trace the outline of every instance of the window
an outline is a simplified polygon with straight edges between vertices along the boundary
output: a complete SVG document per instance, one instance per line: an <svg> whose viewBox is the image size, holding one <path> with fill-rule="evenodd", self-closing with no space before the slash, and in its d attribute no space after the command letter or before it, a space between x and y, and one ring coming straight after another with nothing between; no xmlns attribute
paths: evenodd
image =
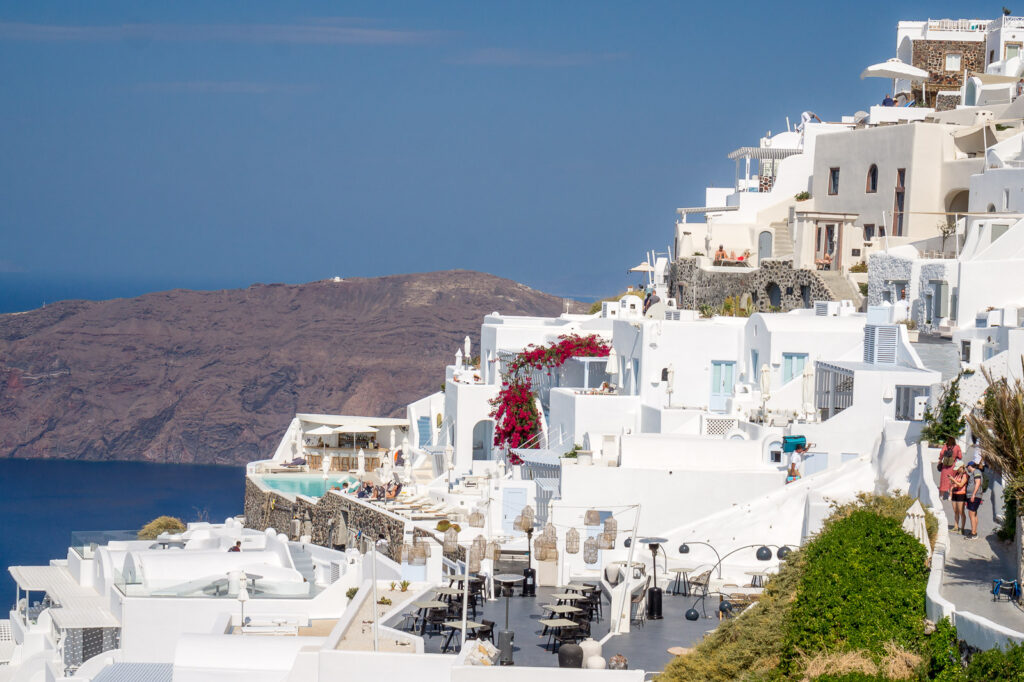
<svg viewBox="0 0 1024 682"><path fill-rule="evenodd" d="M897 181L894 193L894 201L892 235L898 237L903 235L905 200L905 189L906 169L897 169Z"/></svg>
<svg viewBox="0 0 1024 682"><path fill-rule="evenodd" d="M801 353L783 353L783 384L787 383L793 379L803 375L805 365L807 361L808 355Z"/></svg>
<svg viewBox="0 0 1024 682"><path fill-rule="evenodd" d="M866 185L866 193L873 193L877 192L878 178L878 169L876 165L872 164L868 171Z"/></svg>
<svg viewBox="0 0 1024 682"><path fill-rule="evenodd" d="M1009 209L1010 197L1010 193L1009 189L1004 189L1002 196L1002 211L1008 211Z"/></svg>
<svg viewBox="0 0 1024 682"><path fill-rule="evenodd" d="M1015 58L1019 56L1021 51L1021 43L1009 42L1005 46L1005 59L1007 60Z"/></svg>
<svg viewBox="0 0 1024 682"><path fill-rule="evenodd" d="M929 395L929 388L920 386L896 386L896 395L895 416L896 420L905 421L913 421L915 416L914 412L915 402L915 398Z"/></svg>
<svg viewBox="0 0 1024 682"><path fill-rule="evenodd" d="M750 354L750 366L749 381L754 382L758 380L759 376L758 372L759 370L759 353L757 349L751 349Z"/></svg>
<svg viewBox="0 0 1024 682"><path fill-rule="evenodd" d="M875 232L875 224L866 224L863 226L864 238L863 236L865 242L869 242L874 238Z"/></svg>
<svg viewBox="0 0 1024 682"><path fill-rule="evenodd" d="M966 340L961 340L961 361L965 363L970 363L971 351L971 342Z"/></svg>
<svg viewBox="0 0 1024 682"><path fill-rule="evenodd" d="M945 71L959 72L961 68L962 57L961 53L947 53L945 56Z"/></svg>
<svg viewBox="0 0 1024 682"><path fill-rule="evenodd" d="M829 195L834 195L838 194L839 188L839 178L840 168L831 168L829 173L828 192Z"/></svg>

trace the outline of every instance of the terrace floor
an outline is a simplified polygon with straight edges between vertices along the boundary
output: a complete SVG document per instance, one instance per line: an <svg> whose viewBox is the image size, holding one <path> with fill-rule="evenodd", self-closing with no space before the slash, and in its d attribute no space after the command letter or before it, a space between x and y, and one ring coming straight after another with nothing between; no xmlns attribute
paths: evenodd
<svg viewBox="0 0 1024 682"><path fill-rule="evenodd" d="M620 653L628 659L630 669L641 669L651 672L661 671L674 656L666 650L672 647L692 647L702 639L705 633L718 625L716 598L709 598L705 607L711 618L701 618L694 622L685 620L684 613L696 600L692 597L675 596L665 593L663 601L663 619L632 626L631 632L614 637L604 644L601 655L606 659ZM545 648L549 636L541 634L544 628L538 621L552 616L541 607L556 601L551 595L564 590L548 587L538 587L536 598L515 596L509 599L509 629L515 633L514 647L514 660L517 665L541 667L558 667L557 655L549 648ZM495 621L495 643L498 631L504 629L506 597L498 600L485 603L474 617L470 611L469 619L478 622L484 619ZM609 621L608 602L606 597L603 602L604 612L600 621L593 621L591 637L599 641L608 634ZM441 634L427 635L424 639L426 653L440 653L447 636L447 631ZM389 626L398 627L402 619L398 616L387 622ZM459 636L458 630L452 640L457 644Z"/></svg>

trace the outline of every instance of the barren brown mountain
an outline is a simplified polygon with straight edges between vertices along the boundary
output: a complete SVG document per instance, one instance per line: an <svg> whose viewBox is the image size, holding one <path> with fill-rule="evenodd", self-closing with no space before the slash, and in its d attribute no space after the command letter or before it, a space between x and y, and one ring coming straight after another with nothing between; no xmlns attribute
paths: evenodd
<svg viewBox="0 0 1024 682"><path fill-rule="evenodd" d="M440 387L444 369L468 333L476 346L482 317L487 313L555 315L562 311L563 300L491 275L465 270L297 285L255 285L246 289L208 292L177 290L103 302L66 301L25 313L0 315L0 457L130 460L202 463L240 463L269 455L295 412L400 415L405 404Z"/></svg>

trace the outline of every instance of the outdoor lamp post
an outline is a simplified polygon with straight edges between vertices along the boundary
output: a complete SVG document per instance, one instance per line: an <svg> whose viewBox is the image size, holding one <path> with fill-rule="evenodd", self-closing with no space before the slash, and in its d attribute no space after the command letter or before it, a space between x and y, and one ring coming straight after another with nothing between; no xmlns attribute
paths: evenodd
<svg viewBox="0 0 1024 682"><path fill-rule="evenodd" d="M700 542L692 542L690 544L707 546L714 552L717 558L717 563L709 570L709 579L717 568L719 578L721 578L721 567L724 559L744 549L757 548L755 555L758 561L770 561L773 555L769 546L756 544L747 545L732 550L724 555L720 555L716 548L708 543ZM709 592L705 583L704 592L697 598L685 613L685 618L692 621L697 619L699 615L695 608L699 601L706 618L707 616L703 601L711 594L717 594L727 596L720 592ZM724 598L719 608L723 613L731 612L731 604ZM689 544L683 542L679 547L679 554L688 554L690 550ZM779 553L778 557L780 560L787 556L790 550L784 546L779 548ZM727 605L726 609L722 610L722 605ZM787 551L782 553L784 547Z"/></svg>

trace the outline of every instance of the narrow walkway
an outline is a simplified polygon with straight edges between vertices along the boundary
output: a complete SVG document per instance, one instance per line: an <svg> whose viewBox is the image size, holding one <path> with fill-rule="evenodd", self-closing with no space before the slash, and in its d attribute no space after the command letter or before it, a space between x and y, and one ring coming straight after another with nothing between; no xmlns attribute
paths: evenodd
<svg viewBox="0 0 1024 682"><path fill-rule="evenodd" d="M993 495L991 489L985 493L984 500L978 512L978 538L967 539L959 533L950 532L950 546L947 553L942 585L940 591L943 596L955 604L958 610L968 611L1020 632L1024 632L1024 611L1011 602L1005 601L993 602L991 591L992 580L998 578L1013 579L1016 574L1013 544L1001 541L995 534L996 524L994 518ZM950 525L954 519L951 501L944 501L943 505ZM939 476L933 465L932 469L937 485Z"/></svg>

